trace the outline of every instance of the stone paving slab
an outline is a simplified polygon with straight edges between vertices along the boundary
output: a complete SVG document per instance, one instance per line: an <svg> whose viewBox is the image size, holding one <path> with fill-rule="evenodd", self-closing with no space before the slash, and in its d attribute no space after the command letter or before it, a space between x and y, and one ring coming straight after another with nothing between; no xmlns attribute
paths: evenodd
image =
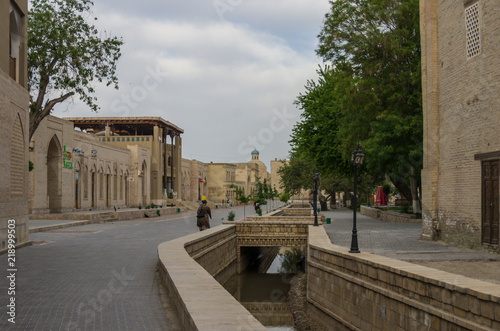
<svg viewBox="0 0 500 331"><path fill-rule="evenodd" d="M162 216L152 219L146 219L89 224L65 230L33 233L29 235L33 245L15 250L16 264L15 296L8 295L8 255L0 255L0 330L158 330L168 330L175 329L164 310L160 297L156 274L156 268L158 257L157 249L159 244L174 239L199 231L196 225L195 212ZM213 211L211 223L213 227L221 224L227 217L230 209L218 209ZM15 298L16 324L7 322L7 305L11 297ZM243 218L243 207L232 208L236 214L236 219ZM256 214L247 206L246 211L247 215Z"/></svg>
<svg viewBox="0 0 500 331"><path fill-rule="evenodd" d="M487 252L482 250L475 250L456 247L437 242L425 241L420 240L422 225L419 223L388 223L357 213L356 217L357 221L358 244L360 251L389 257L400 260L413 261L476 260L500 260L500 254ZM323 225L333 244L345 247L350 248L352 236L353 218L353 212L349 209L338 209L333 211L321 212L327 218L331 218L331 224L325 224Z"/></svg>

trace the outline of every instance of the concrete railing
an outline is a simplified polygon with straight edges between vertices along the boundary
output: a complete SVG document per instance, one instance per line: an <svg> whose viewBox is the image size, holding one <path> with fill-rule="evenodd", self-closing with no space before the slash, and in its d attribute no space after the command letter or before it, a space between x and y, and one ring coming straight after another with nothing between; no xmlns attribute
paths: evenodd
<svg viewBox="0 0 500 331"><path fill-rule="evenodd" d="M393 223L421 223L423 220L416 218L416 216L412 214L404 214L394 211L389 210L385 211L375 208L371 208L367 206L360 206L360 213L363 215L381 220L386 222Z"/></svg>
<svg viewBox="0 0 500 331"><path fill-rule="evenodd" d="M451 330L459 329L484 330L500 330L500 285L485 282L406 262L366 253L350 254L346 248L333 245L322 227L311 227L309 229L309 246L307 288L308 311L315 320L330 328L361 330Z"/></svg>
<svg viewBox="0 0 500 331"><path fill-rule="evenodd" d="M233 271L237 259L236 246L236 228L234 224L230 225L225 224L210 229L160 244L158 248L159 270L163 282L166 286L169 298L179 318L182 330L266 330L259 321L248 312L233 296L226 291L216 278L223 282Z"/></svg>

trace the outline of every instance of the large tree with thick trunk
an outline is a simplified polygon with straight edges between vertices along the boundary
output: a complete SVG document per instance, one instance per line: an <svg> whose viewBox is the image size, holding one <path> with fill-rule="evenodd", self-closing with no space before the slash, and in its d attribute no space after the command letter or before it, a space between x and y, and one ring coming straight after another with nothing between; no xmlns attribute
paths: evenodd
<svg viewBox="0 0 500 331"><path fill-rule="evenodd" d="M28 79L30 95L30 129L29 134L30 140L40 122L50 114L56 104L63 102L75 94L94 111L98 110L97 100L92 82L104 83L118 88L118 80L116 74L116 64L121 55L120 50L123 41L117 37L108 37L102 38L98 29L88 21L98 19L91 14L93 3L88 0L32 0L28 17Z"/></svg>

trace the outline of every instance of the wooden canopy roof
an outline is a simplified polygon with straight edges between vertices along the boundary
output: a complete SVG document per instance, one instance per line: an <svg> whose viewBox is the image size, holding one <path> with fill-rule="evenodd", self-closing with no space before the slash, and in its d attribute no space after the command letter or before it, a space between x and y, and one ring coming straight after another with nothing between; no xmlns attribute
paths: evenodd
<svg viewBox="0 0 500 331"><path fill-rule="evenodd" d="M73 122L75 127L85 130L92 129L95 133L105 131L105 127L110 126L113 132L117 132L122 135L125 132L132 135L139 132L143 135L152 135L153 126L157 126L163 129L165 135L178 136L184 132L182 129L160 117L82 117L78 118L62 118L65 120Z"/></svg>

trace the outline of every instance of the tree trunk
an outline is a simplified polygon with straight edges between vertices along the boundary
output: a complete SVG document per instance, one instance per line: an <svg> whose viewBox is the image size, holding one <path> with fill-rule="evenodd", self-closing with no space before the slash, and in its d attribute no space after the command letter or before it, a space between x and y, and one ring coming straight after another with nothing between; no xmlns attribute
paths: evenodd
<svg viewBox="0 0 500 331"><path fill-rule="evenodd" d="M328 197L326 197L321 194L319 195L319 199L321 211L327 211L327 203Z"/></svg>
<svg viewBox="0 0 500 331"><path fill-rule="evenodd" d="M412 201L413 213L421 213L421 208L417 187L416 170L414 166L411 166L411 170L410 183L411 189Z"/></svg>
<svg viewBox="0 0 500 331"><path fill-rule="evenodd" d="M395 179L391 176L390 175L391 181L401 195L408 201L412 201L412 196L411 189L400 180L399 179Z"/></svg>

